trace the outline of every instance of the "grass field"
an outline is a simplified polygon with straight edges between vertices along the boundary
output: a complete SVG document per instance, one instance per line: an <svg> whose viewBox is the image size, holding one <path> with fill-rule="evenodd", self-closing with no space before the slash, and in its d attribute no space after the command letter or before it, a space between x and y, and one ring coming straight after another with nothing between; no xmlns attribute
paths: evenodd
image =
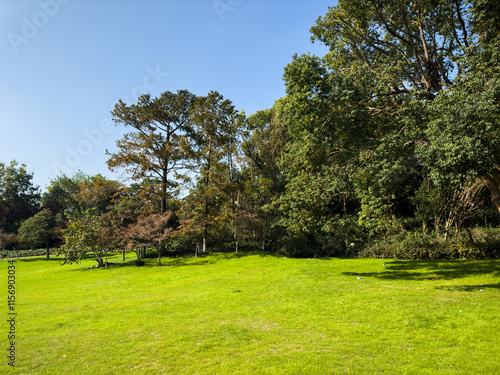
<svg viewBox="0 0 500 375"><path fill-rule="evenodd" d="M500 374L500 260L472 261L407 261L368 259L295 259L255 253L233 254L215 254L197 258L165 258L163 267L155 267L156 259L147 260L144 267L134 267L132 254L124 263L118 255L110 260L115 263L108 269L89 269L95 263L89 259L79 264L61 266L57 259L29 258L16 260L16 368L8 367L6 354L1 356L0 373L7 374L346 374ZM4 327L0 342L4 353L8 353L7 260L2 260L0 273L5 297L1 313Z"/></svg>

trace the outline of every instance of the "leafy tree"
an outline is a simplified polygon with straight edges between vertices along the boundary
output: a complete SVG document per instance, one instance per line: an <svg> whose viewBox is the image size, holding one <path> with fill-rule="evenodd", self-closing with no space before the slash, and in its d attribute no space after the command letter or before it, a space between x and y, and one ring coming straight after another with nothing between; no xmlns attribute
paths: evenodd
<svg viewBox="0 0 500 375"><path fill-rule="evenodd" d="M275 201L281 212L280 222L295 236L299 238L313 237L317 239L326 236L331 238L335 237L335 246L341 248L351 243L353 239L345 238L351 230L345 230L346 225L352 226L354 222L345 220L344 216L356 214L360 205L359 195L369 193L369 186L376 178L361 177L376 141L380 136L379 126L381 119L371 115L365 104L361 103L348 110L346 108L366 94L365 86L359 86L353 78L340 75L330 69L328 63L317 57L305 55L294 59L285 69L284 78L288 95L276 102L276 112L285 127L290 138L285 152L281 155L280 166L286 180L285 192ZM362 182L366 186L356 186L356 181ZM358 231L355 223L353 230Z"/></svg>
<svg viewBox="0 0 500 375"><path fill-rule="evenodd" d="M144 189L143 186L134 184L133 186L120 189L120 193L111 205L107 207L107 211L100 217L100 224L103 229L102 234L106 239L106 246L112 249L120 249L122 252L122 260L125 260L125 251L136 242L131 230L140 218L147 216L155 212L158 208L151 204L151 197L147 194L149 189Z"/></svg>
<svg viewBox="0 0 500 375"><path fill-rule="evenodd" d="M163 214L152 214L145 216L139 218L135 224L128 228L127 236L137 244L139 243L152 245L157 250L158 258L158 265L162 266L161 259L165 241L169 239L176 231L177 223L173 212L170 211Z"/></svg>
<svg viewBox="0 0 500 375"><path fill-rule="evenodd" d="M70 220L68 227L64 230L64 244L57 250L58 254L63 256L62 260L63 264L76 262L80 262L83 256L89 252L92 253L97 263L97 267L107 267L107 254L109 250L109 236L107 234L108 227L105 223L101 222L100 217L95 213L96 209L89 209L84 212L77 215L73 215L69 214Z"/></svg>
<svg viewBox="0 0 500 375"><path fill-rule="evenodd" d="M465 226L467 220L473 218L481 211L484 201L481 193L486 189L480 180L470 180L460 188L456 188L451 185L441 188L433 184L431 180L427 179L417 190L413 199L415 204L415 219L422 223L422 231L425 235L428 223L432 224L436 234L443 233L446 238L453 228L457 231Z"/></svg>
<svg viewBox="0 0 500 375"><path fill-rule="evenodd" d="M232 158L237 149L239 129L242 124L242 116L237 114L231 100L225 99L220 93L211 91L206 97L197 97L190 110L190 117L192 124L192 141L187 146L187 151L191 161L191 168L199 173L199 180L195 190L191 192L192 196L185 204L185 209L191 202L191 213L197 215L203 223L203 252L207 250L208 223L223 222L228 219L227 210L225 212L219 209L225 199L230 201L231 194L235 187L232 175Z"/></svg>
<svg viewBox="0 0 500 375"><path fill-rule="evenodd" d="M16 233L21 225L22 221L32 216L38 211L40 204L40 191L39 187L33 184L33 174L27 172L25 164L18 166L17 161L12 161L9 166L0 162L0 229L10 233Z"/></svg>
<svg viewBox="0 0 500 375"><path fill-rule="evenodd" d="M463 185L479 176L488 187L495 202L494 183L498 161L498 100L497 45L497 22L498 16L487 17L498 6L489 1L452 1L340 0L324 17L320 17L312 28L313 40L323 42L331 51L322 58L308 55L298 56L285 68L286 97L277 102L278 114L292 139L280 161L287 180L285 194L277 200L283 214L282 221L290 231L314 234L314 238L322 238L325 232L338 239L340 233L365 234L377 236L404 231L415 208L412 199L419 184L429 176L438 184L453 183L455 191L461 191ZM346 215L357 215L356 224L348 220L351 230L345 231Z"/></svg>
<svg viewBox="0 0 500 375"><path fill-rule="evenodd" d="M124 185L117 181L108 179L99 174L92 176L87 176L79 182L79 190L76 197L80 204L84 209L91 209L95 208L100 215L104 214L110 206L112 206L115 200L119 199L121 194L126 194Z"/></svg>
<svg viewBox="0 0 500 375"><path fill-rule="evenodd" d="M3 250L9 247L11 247L11 248L15 246L19 243L19 239L17 235L11 233L7 233L0 229L0 250Z"/></svg>
<svg viewBox="0 0 500 375"><path fill-rule="evenodd" d="M42 207L50 209L54 213L63 213L67 211L73 214L82 210L83 210L82 204L78 198L78 195L81 189L81 182L85 179L85 175L80 171L73 176L69 177L63 174L51 180L49 185L47 186L47 190L42 196L41 203Z"/></svg>
<svg viewBox="0 0 500 375"><path fill-rule="evenodd" d="M32 217L23 222L19 230L19 237L33 246L46 245L46 257L49 258L50 256L49 250L50 242L58 235L58 231L57 227L62 225L62 218L60 214L56 216L48 209L43 209Z"/></svg>
<svg viewBox="0 0 500 375"><path fill-rule="evenodd" d="M242 144L244 155L239 183L240 194L238 196L237 221L244 224L240 231L244 230L254 232L258 230L261 234L262 250L265 250L268 240L280 235L276 233L270 233L271 229L278 230L276 225L279 214L273 202L284 192L284 176L279 164L280 159L286 148L289 137L286 129L276 115L276 108L260 111L248 117L247 124L248 129Z"/></svg>
<svg viewBox="0 0 500 375"><path fill-rule="evenodd" d="M122 124L133 129L117 142L118 151L110 154L107 164L111 170L122 168L131 175L132 180L140 181L145 179L156 185L155 192L160 202L160 210L163 214L166 210L168 194L175 194L180 182L186 179L185 168L186 157L182 147L186 133L190 131L190 107L194 100L195 96L187 91L181 90L176 93L166 91L157 98L152 98L148 95L142 95L138 100L137 104L128 105L120 100L116 105L112 113L114 121L118 124Z"/></svg>
<svg viewBox="0 0 500 375"><path fill-rule="evenodd" d="M64 174L52 180L42 198L42 207L50 209L53 212L62 214L66 212L73 216L90 209L96 209L100 215L106 212L110 206L114 204L115 200L119 200L121 195L126 195L126 188L119 182L114 180L108 179L100 174L92 176L82 172L78 172L70 178Z"/></svg>
<svg viewBox="0 0 500 375"><path fill-rule="evenodd" d="M420 1L406 0L340 0L336 6L331 8L325 17L320 17L312 28L313 40L320 40L332 50L328 57L334 69L358 75L366 73L372 95L362 99L371 101L371 111L375 113L394 111L394 104L399 107L398 97L408 94L422 96L432 100L441 89L451 87L454 83L454 71L462 72L463 68L457 58L462 55L465 48L469 46L471 33L470 26L469 2L461 0L424 0Z"/></svg>
<svg viewBox="0 0 500 375"><path fill-rule="evenodd" d="M434 181L439 185L459 185L471 179L479 178L488 189L494 206L500 213L500 156L498 152L500 148L500 35L499 31L500 26L499 5L494 1L473 1L473 30L478 43L470 44L461 60L466 71L458 77L456 83L452 89L441 92L430 106L433 116L428 128L428 146L421 145L419 151L429 167Z"/></svg>
<svg viewBox="0 0 500 375"><path fill-rule="evenodd" d="M378 150L396 146L405 152L394 160L402 160L401 156L416 157L429 166L434 182L462 184L469 178L480 177L491 193L493 203L500 211L500 173L498 167L498 94L498 4L492 0L458 1L442 0L438 1L344 0L317 21L312 30L314 37L330 47L331 52L326 58L332 70L342 75L354 77L367 87L367 92L356 103L369 103L367 109L374 115L386 115L394 129L387 128L378 143Z"/></svg>

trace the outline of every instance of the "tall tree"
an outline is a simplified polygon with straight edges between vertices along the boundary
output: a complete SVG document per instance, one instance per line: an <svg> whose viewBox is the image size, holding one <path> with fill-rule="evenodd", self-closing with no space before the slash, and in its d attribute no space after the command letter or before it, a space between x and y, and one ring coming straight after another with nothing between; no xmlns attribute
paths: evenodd
<svg viewBox="0 0 500 375"><path fill-rule="evenodd" d="M238 215L243 223L251 224L253 231L257 230L261 232L261 237L262 250L265 250L271 228L278 229L275 225L279 215L273 202L284 192L284 175L279 165L279 161L285 151L289 137L286 129L276 114L276 108L259 111L249 117L247 121L248 127L242 145L244 156L243 165L239 183L241 193L238 200Z"/></svg>
<svg viewBox="0 0 500 375"><path fill-rule="evenodd" d="M353 77L366 88L366 93L350 104L347 109L363 103L370 114L386 119L391 125L377 141L377 149L399 148L407 158L415 157L431 168L433 178L437 183L442 179L462 185L471 177L480 177L492 196L492 202L500 212L500 175L498 149L498 33L499 26L498 5L494 0L429 0L425 1L399 0L341 0L326 16L319 18L312 30L314 39L325 43L332 51L324 58L332 72L347 77Z"/></svg>
<svg viewBox="0 0 500 375"><path fill-rule="evenodd" d="M211 205L223 196L228 196L230 191L234 188L234 183L231 178L231 165L232 155L236 152L239 129L242 123L242 117L236 111L231 101L227 99L217 92L212 91L203 97L197 97L192 106L190 116L192 123L192 141L188 146L188 153L192 159L191 168L199 173L199 183L195 192L196 200L202 207L201 218L203 225L203 252L207 249L208 224L216 219L217 210L211 210Z"/></svg>
<svg viewBox="0 0 500 375"><path fill-rule="evenodd" d="M37 246L41 245L46 247L46 257L50 258L50 253L49 249L51 241L58 235L56 228L62 226L62 219L60 214L57 216L52 213L49 209L43 209L32 217L24 221L19 230L19 237L33 246Z"/></svg>
<svg viewBox="0 0 500 375"><path fill-rule="evenodd" d="M33 184L33 173L29 173L26 169L26 165L19 166L16 161L11 161L10 166L0 162L0 228L7 232L16 233L21 225L22 221L32 216L38 211L40 204L40 191L39 187Z"/></svg>
<svg viewBox="0 0 500 375"><path fill-rule="evenodd" d="M500 211L500 131L500 7L497 1L480 0L472 2L472 26L473 38L461 61L466 71L459 75L456 83L452 89L441 92L431 106L433 117L428 129L429 142L427 147L420 146L420 153L430 167L433 179L440 185L459 185L471 178L479 178L490 192L492 204Z"/></svg>
<svg viewBox="0 0 500 375"><path fill-rule="evenodd" d="M114 180L108 179L99 174L94 176L84 176L86 177L79 182L79 190L76 197L84 209L89 209L96 208L98 213L101 215L108 211L109 207L114 204L115 200L119 200L120 195L126 195L125 188L120 182Z"/></svg>
<svg viewBox="0 0 500 375"><path fill-rule="evenodd" d="M82 172L78 172L74 176L70 177L63 174L51 180L50 183L47 187L47 191L43 193L41 201L42 207L50 209L54 213L63 213L68 210L71 213L76 213L83 209L80 200L78 199L78 195L81 189L81 183L86 177Z"/></svg>
<svg viewBox="0 0 500 375"><path fill-rule="evenodd" d="M176 93L164 92L157 98L153 98L148 94L140 96L136 104L128 105L120 100L112 112L113 118L116 124L121 124L134 129L116 142L118 149L116 153L108 153L110 157L107 162L108 167L112 170L123 168L128 172L133 180L140 181L145 179L156 184L156 192L159 199L161 213L166 212L168 193L174 194L179 185L186 177L185 163L186 157L182 147L186 133L190 131L190 120L189 112L195 96L184 89Z"/></svg>
<svg viewBox="0 0 500 375"><path fill-rule="evenodd" d="M298 56L285 68L286 96L278 102L279 114L292 139L281 161L287 180L286 191L279 201L285 223L290 230L314 233L318 239L325 231L337 238L348 227L359 234L357 226L375 235L403 230L406 222L404 215L412 215L412 197L422 180L430 175L435 182L453 182L457 191L476 177L481 177L494 198L498 160L498 57L496 35L498 16L485 16L498 7L490 1L434 0L422 1L400 0L340 0L324 17L320 17L312 28L313 38L329 47L330 52L323 58L309 55ZM347 214L357 216L355 226L346 222ZM476 22L480 13L483 21Z"/></svg>
<svg viewBox="0 0 500 375"><path fill-rule="evenodd" d="M70 177L63 174L52 180L42 198L42 207L50 209L53 213L61 213L68 212L69 215L76 215L89 209L96 208L100 215L105 213L109 206L113 204L115 199L119 199L120 194L125 194L125 187L118 181L106 178L100 174L94 175L88 175L82 172L79 172Z"/></svg>

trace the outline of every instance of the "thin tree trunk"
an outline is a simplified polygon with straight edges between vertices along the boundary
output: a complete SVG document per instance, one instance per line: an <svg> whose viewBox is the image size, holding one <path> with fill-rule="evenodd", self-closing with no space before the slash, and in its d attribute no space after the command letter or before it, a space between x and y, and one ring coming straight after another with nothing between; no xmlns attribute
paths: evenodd
<svg viewBox="0 0 500 375"><path fill-rule="evenodd" d="M207 225L205 222L203 232L203 245L202 252L205 253L207 249Z"/></svg>
<svg viewBox="0 0 500 375"><path fill-rule="evenodd" d="M264 216L263 228L262 235L262 251L265 251L266 232L267 222L267 211Z"/></svg>
<svg viewBox="0 0 500 375"><path fill-rule="evenodd" d="M47 239L46 244L46 258L49 259L50 257L49 242Z"/></svg>
<svg viewBox="0 0 500 375"><path fill-rule="evenodd" d="M233 224L234 226L233 231L234 229L234 233L233 236L236 241L236 250L235 252L237 255L238 251L239 242L237 229L238 223L238 218L239 206L240 192L238 189L237 201L236 199L235 221Z"/></svg>
<svg viewBox="0 0 500 375"><path fill-rule="evenodd" d="M160 211L162 215L166 212L166 198L167 182L167 178L166 174L164 174L162 180L161 200L161 202Z"/></svg>
<svg viewBox="0 0 500 375"><path fill-rule="evenodd" d="M203 238L203 253L206 253L207 249L208 224L207 222L208 214L208 199L206 195L208 191L208 187L210 182L210 170L211 166L210 157L211 153L209 150L208 156L207 169L206 173L207 173L205 181L206 190L204 200L204 217ZM210 143L209 146L210 148Z"/></svg>

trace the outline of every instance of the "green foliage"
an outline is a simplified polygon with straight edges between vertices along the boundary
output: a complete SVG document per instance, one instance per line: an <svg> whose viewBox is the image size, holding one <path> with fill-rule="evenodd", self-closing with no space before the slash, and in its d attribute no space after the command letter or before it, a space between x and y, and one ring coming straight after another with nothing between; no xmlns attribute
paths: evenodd
<svg viewBox="0 0 500 375"><path fill-rule="evenodd" d="M247 119L248 128L241 147L245 155L241 173L238 180L239 190L237 202L237 219L239 226L239 237L243 241L253 242L253 247L261 247L263 251L273 245L272 240L280 237L281 227L278 223L280 219L280 214L277 209L276 200L284 193L285 177L280 164L280 159L286 149L289 135L281 120L277 116L277 106L271 109L259 111ZM257 246L256 233L261 241L261 246Z"/></svg>
<svg viewBox="0 0 500 375"><path fill-rule="evenodd" d="M158 98L153 98L148 94L143 95L138 98L137 104L128 105L120 100L112 112L114 121L118 124L122 124L133 129L117 142L118 152L111 154L107 164L111 170L123 169L136 181L146 180L154 185L154 193L157 198L162 213L166 211L166 203L169 197L174 197L178 194L180 185L188 179L185 167L188 157L185 152L186 134L191 134L191 105L196 97L186 90L179 90L176 94L169 91L162 93Z"/></svg>
<svg viewBox="0 0 500 375"><path fill-rule="evenodd" d="M341 232L343 217L355 218L358 226L371 241L411 230L416 226L447 234L478 221L486 206L481 186L487 186L494 205L500 210L499 125L498 15L493 13L498 6L489 1L381 1L341 0L311 27L312 37L329 47L330 53L323 57L307 55L295 56L285 70L286 96L277 102L275 111L289 134L286 152L281 155L280 164L285 180L285 191L273 201L280 211L280 222L292 235L311 236L322 244L330 242L324 234ZM434 257L417 251L416 257ZM345 237L343 247L347 249L351 242ZM449 254L460 253L450 248Z"/></svg>
<svg viewBox="0 0 500 375"><path fill-rule="evenodd" d="M99 221L99 216L95 214L95 210L87 210L77 216L67 214L70 218L70 222L67 228L64 232L64 244L57 250L57 254L62 256L62 260L63 264L70 263L80 263L82 259L88 252L92 253L97 263L98 268L104 266L104 258L107 253L106 242L107 238L102 235L102 228Z"/></svg>
<svg viewBox="0 0 500 375"><path fill-rule="evenodd" d="M58 236L58 231L57 227L63 226L63 220L60 214L56 216L48 209L43 209L32 217L24 221L19 230L19 237L23 240L27 242L32 246L41 246L46 245L48 253L49 244L51 240Z"/></svg>
<svg viewBox="0 0 500 375"><path fill-rule="evenodd" d="M70 177L63 174L51 180L46 192L43 194L41 202L43 207L49 209L53 212L63 213L67 211L74 214L82 210L82 202L78 199L78 195L81 189L81 184L87 176L81 172L79 172Z"/></svg>
<svg viewBox="0 0 500 375"><path fill-rule="evenodd" d="M194 251L195 244L203 240L203 251L227 251L244 247L277 250L289 256L353 256L357 254L386 254L407 259L484 257L495 254L495 240L461 240L460 231L478 225L497 223L500 210L500 43L499 4L493 0L372 0L341 0L311 27L312 39L330 48L326 56L296 55L284 69L285 95L270 109L257 112L249 117L237 112L232 102L214 90L200 97L183 90L173 93L168 91L153 99L149 94L140 96L134 105L118 101L112 113L114 121L132 130L117 142L118 149L106 162L111 170L124 169L136 183L127 188L116 181L80 173L72 177L61 176L52 181L41 205L55 212L67 211L72 218L65 249L69 260L79 260L87 249L98 255L115 248L124 249L143 244L156 247L158 256ZM38 190L30 186L32 176L14 162L8 167L0 163L0 228L5 247L7 232L16 232L22 222L37 211ZM184 232L176 233L166 216L179 217ZM23 239L38 235L23 228Z"/></svg>
<svg viewBox="0 0 500 375"><path fill-rule="evenodd" d="M481 241L471 242L468 237L461 236L450 239L446 239L430 235L424 235L417 231L401 235L395 235L386 240L382 240L368 245L357 256L362 257L387 258L413 260L438 259L477 259L494 258L500 256L500 238L493 238L489 237Z"/></svg>
<svg viewBox="0 0 500 375"><path fill-rule="evenodd" d="M468 179L461 187L455 187L452 185L439 187L427 179L422 183L412 199L415 206L415 220L421 223L424 233L429 226L437 235L441 233L446 236L450 234L453 228L455 231L467 225L468 221L479 219L480 215L484 215L484 210L486 205L483 193L486 190L483 184L477 180Z"/></svg>
<svg viewBox="0 0 500 375"><path fill-rule="evenodd" d="M63 174L52 180L42 198L42 207L50 209L53 213L59 213L63 214L67 212L71 215L75 215L86 210L95 209L100 214L105 213L115 200L119 198L119 194L124 190L124 186L116 180L112 180L105 177L100 174L92 175L88 175L82 172L79 172L70 177Z"/></svg>
<svg viewBox="0 0 500 375"><path fill-rule="evenodd" d="M40 191L39 187L33 184L33 173L29 173L26 169L26 165L19 166L15 160L8 165L0 162L0 229L10 233L16 233L20 227L22 222L32 216L38 211L40 204Z"/></svg>
<svg viewBox="0 0 500 375"><path fill-rule="evenodd" d="M283 237L280 241L280 248L279 253L290 257L301 258L308 258L320 256L324 256L329 255L321 251L321 247L319 243L317 243L315 237L311 235L302 233L298 234L289 234Z"/></svg>
<svg viewBox="0 0 500 375"><path fill-rule="evenodd" d="M220 93L212 91L206 96L196 98L190 110L190 119L192 123L190 143L186 145L187 153L189 155L191 168L198 173L196 184L190 192L190 197L184 201L183 218L192 220L191 224L200 223L198 229L202 230L203 242L203 252L207 251L208 229L210 224L217 228L221 228L228 223L232 215L230 205L234 203L236 186L233 159L237 151L239 134L243 125L243 115L237 113L231 101L223 97Z"/></svg>

